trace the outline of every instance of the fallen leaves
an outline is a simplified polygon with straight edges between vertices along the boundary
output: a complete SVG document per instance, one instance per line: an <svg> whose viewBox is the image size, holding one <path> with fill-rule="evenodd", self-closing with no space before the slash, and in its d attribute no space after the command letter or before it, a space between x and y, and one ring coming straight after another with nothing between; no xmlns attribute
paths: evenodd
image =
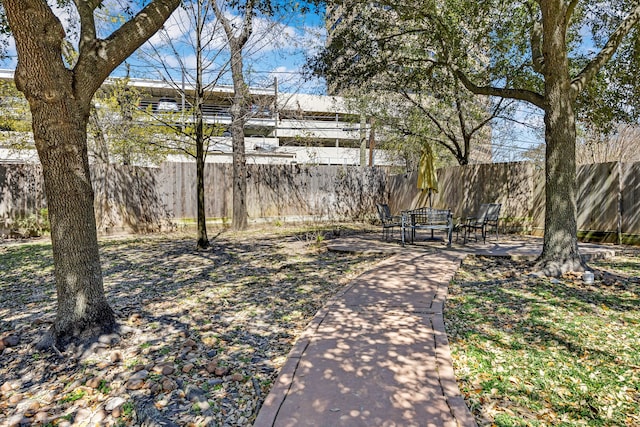
<svg viewBox="0 0 640 427"><path fill-rule="evenodd" d="M505 260L486 258L467 258L451 285L445 318L451 346L455 372L468 404L481 425L530 425L551 426L560 424L575 425L638 425L640 414L640 374L631 367L637 366L640 359L640 336L636 327L640 319L640 288L635 280L627 280L640 274L640 258L634 256L598 261L595 284L586 288L579 274L567 274L556 280L511 273L515 270L526 271L527 265Z"/></svg>
<svg viewBox="0 0 640 427"><path fill-rule="evenodd" d="M306 244L284 228L278 234L253 230L243 234L225 233L215 238L210 251L196 251L192 236L160 235L108 240L101 243L105 291L120 323L129 329L116 340L100 343L80 359L67 350L64 361L53 355L34 353L29 345L53 320L55 312L55 292L50 246L43 243L0 247L0 338L15 346L0 349L0 419L15 423L32 422L58 424L66 421L78 423L136 425L136 413L142 411L166 418L179 425L214 425L245 426L251 424L293 345L317 310L334 294L364 269L380 259L379 255L351 255L331 253ZM35 399L42 404L37 410L24 403Z"/></svg>

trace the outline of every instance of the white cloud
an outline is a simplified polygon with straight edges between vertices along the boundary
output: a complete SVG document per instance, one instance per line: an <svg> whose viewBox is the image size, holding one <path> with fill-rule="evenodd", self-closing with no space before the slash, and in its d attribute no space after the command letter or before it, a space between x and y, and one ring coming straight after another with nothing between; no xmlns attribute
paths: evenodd
<svg viewBox="0 0 640 427"><path fill-rule="evenodd" d="M324 27L307 27L300 16L292 15L278 23L260 16L254 19L254 32L245 49L245 64L251 71L248 81L260 84L269 84L277 75L279 82L290 87L300 86L301 74L300 70L304 62L304 52L313 51L324 45L325 33ZM126 61L131 67L132 75L141 77L158 78L162 61L170 70L179 70L183 64L188 68L195 69L196 64L193 39L194 19L189 11L179 7L167 21L162 29L152 36L142 49ZM220 24L213 19L205 24L205 34L211 38L208 44L207 59L211 64L208 72L214 80L229 56L226 36ZM104 0L103 7L97 12L100 37L104 37L122 24L119 13L123 3L130 3L134 9L139 3L127 0ZM77 27L78 17L73 2L69 2L70 6L62 8L55 6L56 0L48 0L56 14L65 26L72 41L77 39L78 31ZM7 52L8 57L2 61L2 67L15 68L16 62L15 43L10 36ZM242 19L229 13L227 15L239 29ZM120 67L115 75L124 75L124 67ZM178 53L179 58L175 55L174 48Z"/></svg>
<svg viewBox="0 0 640 427"><path fill-rule="evenodd" d="M265 52L274 51L288 51L305 50L324 45L324 38L325 30L321 27L295 26L285 23L275 23L266 19L260 18L256 20L254 33L252 39L253 44L256 46L255 51Z"/></svg>
<svg viewBox="0 0 640 427"><path fill-rule="evenodd" d="M178 7L165 23L162 29L149 39L148 43L152 44L157 47L165 46L168 40L176 41L184 38L192 29L192 20L186 10Z"/></svg>

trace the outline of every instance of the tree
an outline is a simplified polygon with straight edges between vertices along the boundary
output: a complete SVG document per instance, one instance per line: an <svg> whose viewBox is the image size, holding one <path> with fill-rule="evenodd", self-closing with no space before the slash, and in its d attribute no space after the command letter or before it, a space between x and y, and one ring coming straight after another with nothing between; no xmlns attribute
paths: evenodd
<svg viewBox="0 0 640 427"><path fill-rule="evenodd" d="M488 98L480 100L458 84L452 82L453 86L436 93L433 86L423 79L423 84L410 89L408 84L400 85L400 81L396 82L399 87L372 92L363 96L366 100L365 115L375 117L380 127L384 128L385 147L395 152L413 153L412 157L420 158L422 147L412 150L413 145L406 137L419 140L423 144L430 144L446 158L451 159L459 165L482 162L487 155L490 162L491 122L499 118L511 121L512 101L500 98L493 102ZM345 92L348 98L353 91L359 99L363 97L361 89ZM429 90L418 89L421 85Z"/></svg>
<svg viewBox="0 0 640 427"><path fill-rule="evenodd" d="M207 90L215 85L228 69L228 59L221 59L225 44L219 33L219 25L214 14L209 0L182 1L181 13L173 21L173 29L164 28L155 40L150 41L141 51L141 56L155 68L164 80L169 82L186 103L178 107L179 111L154 117L173 130L180 137L179 141L174 140L169 148L177 149L195 159L196 163L197 223L197 235L196 244L198 249L207 249L210 245L207 233L206 222L204 177L206 156L211 138L220 135L223 130L218 126L205 126L205 122L203 106L207 100ZM167 57L172 57L178 65L179 77L167 64ZM196 61L194 67L190 67L186 62L190 57Z"/></svg>
<svg viewBox="0 0 640 427"><path fill-rule="evenodd" d="M233 163L233 210L232 223L235 230L245 230L248 222L246 202L247 186L246 182L247 174L244 134L244 126L253 114L263 108L251 94L245 76L244 60L249 56L255 54L264 47L264 41L256 41L250 50L248 43L253 36L265 39L272 39L272 35L284 29L280 24L285 16L290 17L296 11L303 14L307 12L308 6L303 3L285 1L279 2L268 0L252 0L227 2L225 7L225 2L220 0L211 0L216 17L220 22L227 40L230 57L229 61L233 86L233 96L230 110L231 118L230 130L232 139ZM264 17L270 22L259 34L255 33L255 22L258 17Z"/></svg>
<svg viewBox="0 0 640 427"><path fill-rule="evenodd" d="M2 114L0 117L0 131L5 132L28 132L30 129L30 117L26 100L20 92L19 93L12 82L0 81L0 107L2 110Z"/></svg>
<svg viewBox="0 0 640 427"><path fill-rule="evenodd" d="M348 96L354 92L361 98L363 92L371 93L366 98L382 98L387 105L374 101L374 105L383 114L382 123L391 131L404 136L420 138L426 143L438 145L443 148L461 165L469 164L473 160L471 154L473 149L481 150L483 145L488 148L491 133L490 124L497 118L510 119L513 101L474 96L459 81L450 68L418 64L416 59L425 54L425 46L430 41L414 31L402 32L405 21L396 22L394 10L369 4L359 4L354 7L350 4L341 10L348 10L349 16L332 17L337 21L330 33L328 46L309 61L308 67L312 73L326 78L332 91ZM354 9L359 12L352 17Z"/></svg>
<svg viewBox="0 0 640 427"><path fill-rule="evenodd" d="M162 146L154 141L169 132L160 132L158 127L150 125L148 113L138 107L144 94L140 90L131 86L129 78L113 78L96 92L89 120L89 152L93 159L105 164L113 163L125 165L157 164L164 160L169 151Z"/></svg>
<svg viewBox="0 0 640 427"><path fill-rule="evenodd" d="M43 170L49 213L57 295L57 315L49 337L55 341L43 340L40 345L63 344L75 339L84 339L115 329L115 319L104 293L97 238L91 181L87 150L87 126L93 96L110 73L143 43L156 32L179 4L181 0L153 0L109 35L103 38L97 32L94 14L103 2L97 0L73 1L78 18L79 40L77 61L71 66L64 62L62 48L66 33L62 23L45 0L3 0L2 5L11 32L15 40L18 62L15 74L16 87L24 94L29 104L32 115L33 136Z"/></svg>
<svg viewBox="0 0 640 427"><path fill-rule="evenodd" d="M381 92L359 91L354 88L346 91L342 95L345 101L345 106L352 117L353 129L360 130L361 135L361 164L366 164L366 154L367 142L371 143L372 135L376 147L385 150L385 157L398 165L395 169L398 173L404 173L416 170L425 144L430 144L438 167L457 164L451 153L434 142L434 136L437 132L419 109L409 103L399 94L386 91Z"/></svg>
<svg viewBox="0 0 640 427"><path fill-rule="evenodd" d="M33 140L31 134L31 117L28 104L25 98L16 88L14 82L0 81L0 146L14 150L33 149Z"/></svg>
<svg viewBox="0 0 640 427"><path fill-rule="evenodd" d="M439 96L435 97L428 95L422 90L418 90L414 93L409 91L405 88L401 88L400 92L406 100L430 122L432 131L427 138L447 150L456 160L459 165L466 165L472 162L472 149L479 150L483 147L490 148L491 132L489 124L497 118L507 118L512 103L500 98L493 101L487 98L480 100L471 98L468 91L462 87L453 74L451 80L446 89L441 91Z"/></svg>
<svg viewBox="0 0 640 427"><path fill-rule="evenodd" d="M428 69L450 69L467 89L477 95L507 98L528 102L544 111L545 134L546 202L544 243L539 265L546 273L555 275L568 270L580 270L585 267L579 255L577 241L575 162L576 124L576 104L580 95L609 61L631 65L627 69L638 69L637 24L640 18L640 4L636 1L623 1L608 3L571 0L483 1L432 0L424 2L410 1L399 4L387 1L378 2L374 7L394 14L398 30L381 38L365 33L379 43L371 54L390 67L422 67ZM423 41L421 51L416 51L402 63L394 53L381 48L387 41L418 33ZM358 67L361 54L348 56L344 60ZM592 53L584 48L587 42L594 47Z"/></svg>
<svg viewBox="0 0 640 427"><path fill-rule="evenodd" d="M232 121L230 128L232 140L233 156L233 211L232 222L234 230L243 230L247 228L247 219L246 196L247 191L246 178L247 171L244 138L244 126L249 108L250 96L248 87L244 80L243 57L243 50L253 31L253 22L257 3L253 0L247 0L246 4L241 8L244 14L242 21L238 28L227 15L217 0L210 0L217 18L222 24L227 39L230 52L230 64L234 89L232 105L230 111Z"/></svg>
<svg viewBox="0 0 640 427"><path fill-rule="evenodd" d="M496 33L503 36L496 40L485 40L492 47L491 56L498 63L494 68L496 79L501 77L510 84L502 86L492 85L480 86L474 83L472 71L462 62L447 57L448 63L453 63L458 75L468 89L477 94L500 96L526 101L542 109L544 113L546 151L545 156L545 233L540 265L547 274L556 275L569 270L581 271L585 266L580 257L577 244L576 169L576 158L575 154L576 138L575 105L579 95L594 79L602 67L611 60L625 38L632 35L640 17L640 5L636 2L617 2L602 8L594 2L581 4L576 0L548 0L536 2L525 2L522 7L505 2L512 10L502 9L501 19L508 19L508 25L499 23ZM587 60L583 67L573 70L570 52L575 53L579 32L585 25L596 31L609 30L608 36L602 45L598 46L598 40L594 39L599 50ZM519 42L509 40L510 35L500 30L513 30L528 31L529 49L530 54L525 62L509 61L509 49L518 47ZM513 67L522 67L519 71Z"/></svg>

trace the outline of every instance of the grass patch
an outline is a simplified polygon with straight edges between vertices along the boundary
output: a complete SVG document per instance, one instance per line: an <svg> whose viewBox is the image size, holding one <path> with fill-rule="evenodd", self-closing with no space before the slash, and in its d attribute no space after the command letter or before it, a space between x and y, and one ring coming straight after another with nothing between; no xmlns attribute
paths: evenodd
<svg viewBox="0 0 640 427"><path fill-rule="evenodd" d="M85 396L86 392L83 390L76 390L71 393L67 394L66 396L61 399L61 403L65 403L74 402L81 399Z"/></svg>
<svg viewBox="0 0 640 427"><path fill-rule="evenodd" d="M451 285L445 317L458 384L468 404L480 425L513 426L549 426L554 425L617 426L640 425L640 335L637 330L640 319L640 287L636 279L640 274L640 257L627 256L592 263L597 278L592 286L584 285L580 276L566 275L558 279L528 277L525 265L502 259L467 258Z"/></svg>

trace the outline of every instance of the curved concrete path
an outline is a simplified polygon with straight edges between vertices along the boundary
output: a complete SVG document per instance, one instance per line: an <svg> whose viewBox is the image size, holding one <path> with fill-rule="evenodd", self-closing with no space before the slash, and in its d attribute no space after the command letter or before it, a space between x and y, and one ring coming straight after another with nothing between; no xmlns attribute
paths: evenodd
<svg viewBox="0 0 640 427"><path fill-rule="evenodd" d="M388 251L395 254L360 276L333 298L318 312L292 350L254 423L256 427L311 426L317 427L342 426L434 426L477 426L466 405L455 380L443 318L443 309L449 282L464 257L471 252L505 255L512 252L522 255L534 255L540 252L540 245L530 241L460 247L461 250L441 251L431 246L410 246L403 248L394 243L386 244L379 241L379 236L367 236L330 241L330 249L341 251Z"/></svg>

